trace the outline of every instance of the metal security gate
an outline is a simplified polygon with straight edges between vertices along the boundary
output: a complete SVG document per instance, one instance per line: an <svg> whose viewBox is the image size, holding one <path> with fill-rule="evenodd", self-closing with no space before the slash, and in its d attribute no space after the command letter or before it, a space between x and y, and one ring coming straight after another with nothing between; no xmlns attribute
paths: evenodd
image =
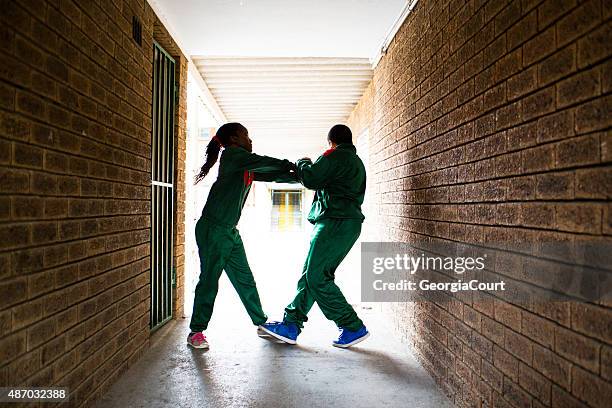
<svg viewBox="0 0 612 408"><path fill-rule="evenodd" d="M152 123L152 209L151 232L151 304L150 327L155 330L172 318L172 289L175 277L173 266L174 250L174 162L175 152L174 129L175 107L175 60L155 42L154 44Z"/></svg>

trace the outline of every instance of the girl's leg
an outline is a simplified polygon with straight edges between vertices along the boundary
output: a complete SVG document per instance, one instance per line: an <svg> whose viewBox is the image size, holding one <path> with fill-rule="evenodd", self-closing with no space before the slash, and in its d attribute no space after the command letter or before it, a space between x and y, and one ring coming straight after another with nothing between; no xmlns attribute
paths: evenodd
<svg viewBox="0 0 612 408"><path fill-rule="evenodd" d="M306 280L308 292L315 300L326 318L335 322L338 327L343 327L353 331L359 330L363 324L352 307L346 300L340 289L334 282L336 269L348 253L360 235L361 221L355 220L323 219L315 225L315 233L311 245L306 265Z"/></svg>
<svg viewBox="0 0 612 408"><path fill-rule="evenodd" d="M229 256L225 265L225 270L230 281L236 290L244 306L254 325L261 325L267 321L267 317L263 311L256 285L253 275L248 263L243 243L239 233L235 229L235 244Z"/></svg>
<svg viewBox="0 0 612 408"><path fill-rule="evenodd" d="M220 228L201 219L197 222L195 231L199 254L201 271L199 279L195 289L195 294L192 317L191 316L190 328L192 332L199 332L205 330L211 317L215 300L218 290L218 281L223 270L224 266L233 246L233 240L227 229Z"/></svg>
<svg viewBox="0 0 612 408"><path fill-rule="evenodd" d="M308 268L308 258L304 265L302 274L297 284L297 292L292 302L285 308L283 321L294 323L301 329L303 328L303 324L309 320L307 316L313 305L315 300L310 289L308 287L307 275L306 275Z"/></svg>

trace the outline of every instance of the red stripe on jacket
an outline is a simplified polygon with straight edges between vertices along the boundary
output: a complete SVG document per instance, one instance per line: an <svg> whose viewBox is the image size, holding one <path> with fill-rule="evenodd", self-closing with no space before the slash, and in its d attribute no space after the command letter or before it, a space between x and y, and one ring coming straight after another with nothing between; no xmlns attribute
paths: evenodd
<svg viewBox="0 0 612 408"><path fill-rule="evenodd" d="M250 171L246 170L244 172L244 182L247 187L251 185L254 179L254 173Z"/></svg>

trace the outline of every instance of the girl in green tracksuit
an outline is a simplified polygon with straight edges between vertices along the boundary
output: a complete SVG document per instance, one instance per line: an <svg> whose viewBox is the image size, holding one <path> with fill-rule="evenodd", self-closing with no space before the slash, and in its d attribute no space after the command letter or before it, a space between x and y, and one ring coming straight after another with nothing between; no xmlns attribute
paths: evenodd
<svg viewBox="0 0 612 408"><path fill-rule="evenodd" d="M242 240L236 226L240 218L243 207L253 181L273 181L284 182L295 181L294 165L290 162L252 153L252 143L246 128L238 123L227 123L219 128L216 135L207 146L205 162L196 178L196 183L204 178L217 161L221 148L224 148L220 161L218 177L212 186L200 219L196 223L195 234L199 253L201 273L195 289L195 296L190 327L191 332L187 340L190 345L197 348L208 348L208 342L202 332L206 329L211 317L218 288L218 281L223 269L236 290L254 325L260 325L266 322L267 317L263 311L253 275L248 264Z"/></svg>

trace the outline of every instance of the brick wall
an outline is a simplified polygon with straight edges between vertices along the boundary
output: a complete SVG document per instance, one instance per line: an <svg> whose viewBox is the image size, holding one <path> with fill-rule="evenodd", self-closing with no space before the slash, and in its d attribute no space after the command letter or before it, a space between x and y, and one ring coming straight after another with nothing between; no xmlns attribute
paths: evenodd
<svg viewBox="0 0 612 408"><path fill-rule="evenodd" d="M610 153L612 37L610 21L611 1L534 0L446 1L420 0L397 34L375 71L372 84L348 120L356 135L369 127L371 198L377 213L367 215L376 222L381 240L405 241L424 236L473 243L498 239L536 244L542 240L610 242L612 231L612 157ZM413 345L419 359L458 407L608 407L612 398L612 313L610 300L593 303L555 303L518 305L491 298L455 297L442 302L391 303L385 308L404 337Z"/></svg>
<svg viewBox="0 0 612 408"><path fill-rule="evenodd" d="M0 66L0 386L53 385L70 387L72 407L84 404L105 390L112 381L141 355L149 343L150 264L152 47L155 30L158 42L176 55L180 90L177 125L177 200L176 261L178 280L176 315L182 316L183 227L186 63L145 0L118 0L103 2L88 0L0 1L0 43L2 59ZM143 43L141 47L131 39L133 15L142 21Z"/></svg>

